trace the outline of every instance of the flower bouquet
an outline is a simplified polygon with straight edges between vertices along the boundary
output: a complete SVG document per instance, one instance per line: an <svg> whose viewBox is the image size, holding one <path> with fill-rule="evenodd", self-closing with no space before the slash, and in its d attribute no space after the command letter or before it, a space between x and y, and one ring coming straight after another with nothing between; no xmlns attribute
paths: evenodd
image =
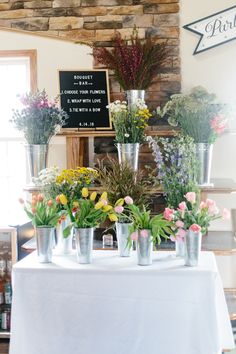
<svg viewBox="0 0 236 354"><path fill-rule="evenodd" d="M142 143L145 139L145 128L148 124L148 120L151 116L151 115L144 101L139 99L137 99L131 107L128 107L126 101L121 102L118 100L114 102L107 106L109 108L116 135L115 139L117 143L118 154L119 164L128 164L132 167L135 172L138 168L138 159L140 143Z"/></svg>
<svg viewBox="0 0 236 354"><path fill-rule="evenodd" d="M53 136L59 131L61 127L65 125L68 118L68 116L66 112L58 106L58 98L50 101L47 94L45 90L41 91L37 91L33 93L29 93L22 96L20 99L24 107L22 110L17 110L13 111L13 116L11 121L19 131L22 131L27 142L29 144L35 145L48 144L52 136Z"/></svg>
<svg viewBox="0 0 236 354"><path fill-rule="evenodd" d="M197 165L195 153L195 148L193 140L190 136L186 136L179 134L173 138L159 137L152 138L151 136L147 137L147 141L153 150L154 159L157 165L157 178L164 190L164 194L168 207L173 208L177 208L179 204L183 199L185 194L190 191L199 191L198 187L195 181Z"/></svg>
<svg viewBox="0 0 236 354"><path fill-rule="evenodd" d="M177 243L185 241L185 264L191 266L197 265L201 248L201 241L202 235L206 234L207 230L210 225L211 221L215 220L222 217L229 218L229 211L224 208L221 216L214 200L209 199L199 202L195 192L188 192L185 196L185 200L180 203L177 209L166 208L164 212L164 218L169 221L175 223L175 235L170 238Z"/></svg>
<svg viewBox="0 0 236 354"><path fill-rule="evenodd" d="M21 101L24 106L23 110L14 110L11 121L19 131L23 132L25 139L27 143L26 148L27 157L31 178L38 177L39 171L47 167L48 147L50 139L59 131L61 127L65 125L68 118L68 116L66 112L58 107L58 98L50 102L44 89L42 92L38 91L34 93L27 94L21 97Z"/></svg>
<svg viewBox="0 0 236 354"><path fill-rule="evenodd" d="M75 201L74 200L72 205L68 203L67 197L63 194L62 194L57 197L58 201L63 205L67 212L70 217L71 224L67 226L64 231L64 237L66 237L70 234L72 226L74 227L77 252L77 255L79 263L91 263L92 253L93 240L94 228L98 226L101 223L105 221L107 217L112 221L117 221L116 216L113 212L113 207L108 204L107 196L107 192L103 192L99 200L96 192L89 193L88 189L85 186L82 190L82 197Z"/></svg>
<svg viewBox="0 0 236 354"><path fill-rule="evenodd" d="M32 223L35 228L37 247L38 256L40 262L51 262L52 256L52 251L55 241L55 227L61 218L62 216L60 210L56 201L51 199L46 199L41 193L37 196L33 196L31 202L27 202L25 203L23 199L20 199L20 202L24 205L24 209L29 218L32 220Z"/></svg>
<svg viewBox="0 0 236 354"><path fill-rule="evenodd" d="M137 245L138 265L150 265L152 262L152 253L153 245L160 244L161 242L161 237L167 239L168 235L172 233L172 221L164 219L162 214L151 217L149 209L148 211L144 205L142 208L140 208L134 204L132 199L127 195L124 199L120 199L116 204L114 211L119 215L125 214L124 215L131 223L129 227L129 235L126 247L132 247L132 241L137 241ZM128 208L129 212L129 216L125 213ZM126 203L124 207L124 203Z"/></svg>
<svg viewBox="0 0 236 354"><path fill-rule="evenodd" d="M214 94L210 94L203 87L196 87L188 94L178 94L171 96L171 98L161 110L158 106L157 113L162 117L167 116L169 124L175 126L179 126L183 133L193 138L195 144L196 154L196 158L198 162L198 169L196 179L199 185L206 186L211 185L210 180L210 176L213 144L219 135L221 135L225 129L227 121L223 115L224 107L216 102L216 98Z"/></svg>
<svg viewBox="0 0 236 354"><path fill-rule="evenodd" d="M114 47L110 50L103 48L95 48L93 52L93 56L98 63L103 65L114 72L115 80L117 80L123 90L145 90L153 83L156 76L159 72L167 57L167 48L165 43L156 44L151 37L141 40L138 35L138 31L135 26L130 41L122 39L121 34L117 31L114 38Z"/></svg>

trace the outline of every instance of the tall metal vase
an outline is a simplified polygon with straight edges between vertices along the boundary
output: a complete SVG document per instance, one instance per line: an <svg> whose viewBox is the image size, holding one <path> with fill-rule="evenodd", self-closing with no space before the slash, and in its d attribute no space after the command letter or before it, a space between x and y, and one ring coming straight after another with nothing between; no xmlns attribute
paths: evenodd
<svg viewBox="0 0 236 354"><path fill-rule="evenodd" d="M92 254L93 244L94 228L75 228L75 239L78 263L83 264L88 264L92 262Z"/></svg>
<svg viewBox="0 0 236 354"><path fill-rule="evenodd" d="M201 143L196 143L196 158L198 166L197 167L197 176L196 180L200 187L201 186L211 186L210 179L211 170L212 158L213 148L213 144Z"/></svg>
<svg viewBox="0 0 236 354"><path fill-rule="evenodd" d="M47 167L48 149L48 144L37 145L29 144L25 146L27 159L30 175L31 183L33 182L33 178L37 178L41 170L46 168Z"/></svg>
<svg viewBox="0 0 236 354"><path fill-rule="evenodd" d="M194 232L190 230L188 230L185 236L185 265L188 266L193 267L198 265L201 250L202 236L201 232Z"/></svg>
<svg viewBox="0 0 236 354"><path fill-rule="evenodd" d="M185 244L184 239L176 239L175 244L175 248L176 256L179 257L184 257L185 255Z"/></svg>
<svg viewBox="0 0 236 354"><path fill-rule="evenodd" d="M122 257L130 257L131 253L131 249L128 246L129 229L132 224L133 223L124 223L116 222L116 235L117 239L119 256Z"/></svg>
<svg viewBox="0 0 236 354"><path fill-rule="evenodd" d="M148 236L146 237L141 236L140 231L138 234L137 247L137 251L138 265L147 266L152 264L152 260L153 244L152 240L151 231L149 230L144 230L148 232Z"/></svg>
<svg viewBox="0 0 236 354"><path fill-rule="evenodd" d="M135 172L138 171L138 161L140 144L138 143L127 143L125 144L119 143L117 144L118 154L118 159L120 164L125 164L132 168Z"/></svg>
<svg viewBox="0 0 236 354"><path fill-rule="evenodd" d="M125 92L126 98L128 105L129 108L135 103L137 99L142 99L144 102L145 96L145 90L126 90Z"/></svg>
<svg viewBox="0 0 236 354"><path fill-rule="evenodd" d="M40 263L50 263L52 260L52 252L54 244L55 236L55 228L53 227L41 226L43 227L36 227L35 229L36 235L36 239L38 258Z"/></svg>
<svg viewBox="0 0 236 354"><path fill-rule="evenodd" d="M56 232L56 241L57 241L55 250L57 254L64 255L69 254L72 252L72 248L73 234L74 229L72 227L70 235L65 238L63 235L63 232L66 227L70 224L70 220L68 216L64 221L63 219L59 225L57 225Z"/></svg>

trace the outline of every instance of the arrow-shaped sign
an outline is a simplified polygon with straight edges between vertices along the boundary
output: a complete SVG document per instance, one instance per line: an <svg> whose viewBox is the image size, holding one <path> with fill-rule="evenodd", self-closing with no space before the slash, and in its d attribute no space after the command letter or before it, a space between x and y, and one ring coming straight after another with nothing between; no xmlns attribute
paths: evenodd
<svg viewBox="0 0 236 354"><path fill-rule="evenodd" d="M236 39L236 6L232 7L224 10L186 25L182 27L201 36L197 46L193 54L197 54L204 51L222 44Z"/></svg>

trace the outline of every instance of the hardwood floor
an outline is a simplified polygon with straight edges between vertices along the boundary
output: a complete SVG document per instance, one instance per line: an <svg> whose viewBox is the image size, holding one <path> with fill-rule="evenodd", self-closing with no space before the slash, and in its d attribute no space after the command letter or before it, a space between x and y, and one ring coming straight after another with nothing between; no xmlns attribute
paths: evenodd
<svg viewBox="0 0 236 354"><path fill-rule="evenodd" d="M0 354L8 354L9 352L9 340L7 339L0 339Z"/></svg>

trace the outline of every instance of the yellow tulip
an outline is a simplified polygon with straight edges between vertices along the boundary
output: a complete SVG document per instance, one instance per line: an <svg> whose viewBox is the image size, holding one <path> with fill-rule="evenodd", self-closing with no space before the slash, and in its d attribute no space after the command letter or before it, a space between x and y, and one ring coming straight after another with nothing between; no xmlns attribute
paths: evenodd
<svg viewBox="0 0 236 354"><path fill-rule="evenodd" d="M107 192L103 192L100 198L102 200L106 200L107 198Z"/></svg>
<svg viewBox="0 0 236 354"><path fill-rule="evenodd" d="M65 195L64 194L60 194L59 197L59 199L62 205L67 205L68 201Z"/></svg>
<svg viewBox="0 0 236 354"><path fill-rule="evenodd" d="M112 210L112 206L111 205L107 205L103 207L103 211L105 212L109 212L108 211Z"/></svg>
<svg viewBox="0 0 236 354"><path fill-rule="evenodd" d="M96 199L97 195L97 193L96 192L92 192L90 196L90 200L93 201Z"/></svg>
<svg viewBox="0 0 236 354"><path fill-rule="evenodd" d="M86 198L88 197L89 193L88 188L84 187L83 187L81 192L83 197Z"/></svg>
<svg viewBox="0 0 236 354"><path fill-rule="evenodd" d="M109 214L108 216L110 220L110 221L114 222L118 221L118 217L113 213Z"/></svg>
<svg viewBox="0 0 236 354"><path fill-rule="evenodd" d="M95 209L97 210L101 209L104 205L103 201L100 201L95 204Z"/></svg>
<svg viewBox="0 0 236 354"><path fill-rule="evenodd" d="M117 200L115 204L115 206L123 206L124 202L124 200L125 199L121 198Z"/></svg>
<svg viewBox="0 0 236 354"><path fill-rule="evenodd" d="M79 207L79 203L77 202L73 202L73 207Z"/></svg>

